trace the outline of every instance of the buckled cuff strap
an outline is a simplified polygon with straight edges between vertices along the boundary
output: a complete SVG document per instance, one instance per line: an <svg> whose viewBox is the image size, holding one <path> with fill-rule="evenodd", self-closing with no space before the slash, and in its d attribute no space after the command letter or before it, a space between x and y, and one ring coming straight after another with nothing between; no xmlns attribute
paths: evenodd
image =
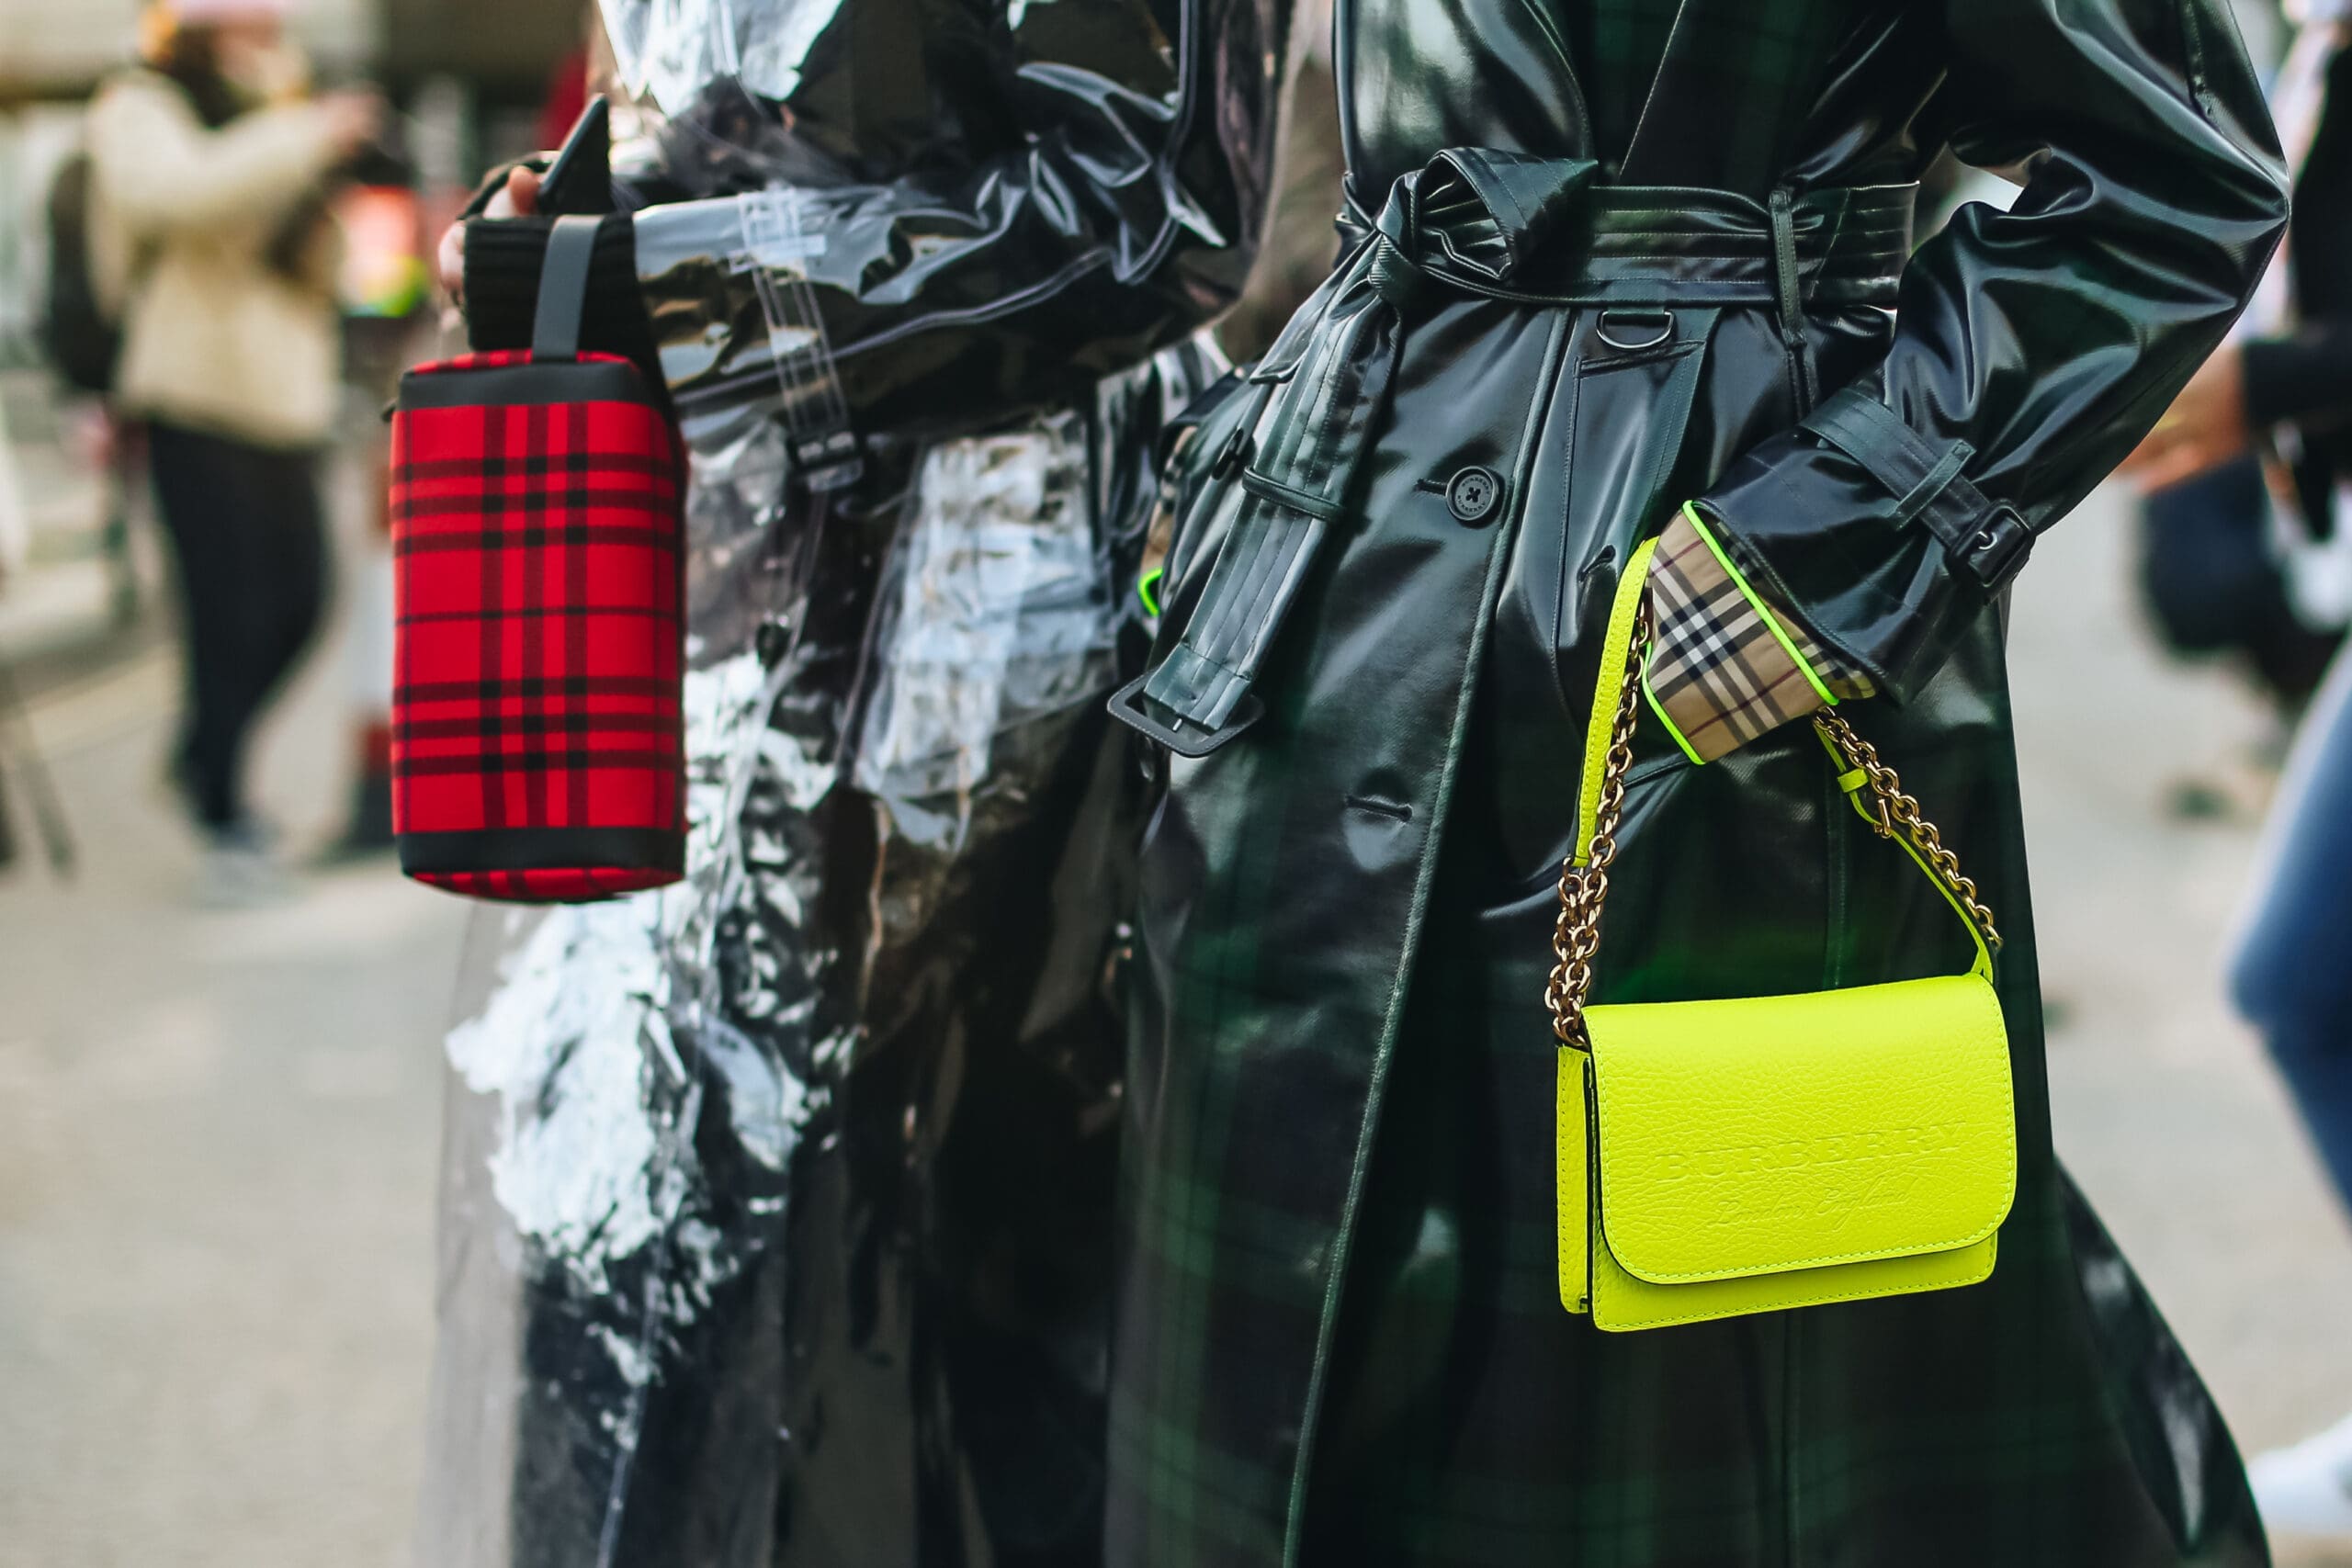
<svg viewBox="0 0 2352 1568"><path fill-rule="evenodd" d="M1988 500L1962 472L1973 449L1961 441L1939 450L1871 395L1850 387L1835 393L1801 423L1801 427L1839 450L1865 469L1898 501L1894 520L1899 527L1917 518L1944 547L1951 570L1989 592L2005 585L2023 565L2030 550L2033 534L2015 507Z"/></svg>

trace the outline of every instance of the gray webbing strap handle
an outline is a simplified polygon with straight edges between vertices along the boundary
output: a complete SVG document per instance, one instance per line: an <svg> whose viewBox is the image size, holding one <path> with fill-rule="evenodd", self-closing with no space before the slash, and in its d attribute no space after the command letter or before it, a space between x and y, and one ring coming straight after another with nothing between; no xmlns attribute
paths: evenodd
<svg viewBox="0 0 2352 1568"><path fill-rule="evenodd" d="M534 359L541 362L574 359L578 357L593 262L603 220L591 216L565 216L557 220L548 245L539 288L532 349Z"/></svg>

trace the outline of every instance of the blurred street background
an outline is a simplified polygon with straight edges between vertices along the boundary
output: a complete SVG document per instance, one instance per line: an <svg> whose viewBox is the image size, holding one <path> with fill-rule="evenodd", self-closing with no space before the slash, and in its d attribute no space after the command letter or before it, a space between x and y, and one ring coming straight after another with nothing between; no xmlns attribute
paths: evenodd
<svg viewBox="0 0 2352 1568"><path fill-rule="evenodd" d="M353 302L354 376L326 485L336 567L330 624L260 739L254 794L301 868L292 897L248 908L199 909L200 852L166 781L181 681L164 555L135 484L126 505L98 476L87 408L62 392L33 350L45 194L92 83L125 55L136 9L130 0L0 0L0 498L26 525L27 561L0 589L0 771L17 797L17 860L0 873L0 1564L30 1568L374 1568L410 1562L435 1297L432 1235L445 1029L465 906L403 883L379 850L372 772L381 763L380 404L390 371L435 345L430 302L395 288ZM2043 544L2016 592L2013 654L2060 1149L2169 1314L2250 1452L2299 1439L2352 1409L2352 1235L2261 1047L2223 1002L2222 964L2278 751L2278 720L2230 668L2180 663L2161 650L2135 595L2133 502L2105 491ZM326 80L381 84L397 112L409 235L435 233L481 169L538 141L548 82L579 41L579 9L566 0L313 0L298 20ZM71 880L51 874L25 800L30 754L45 758L79 852ZM2282 1562L2352 1564L2282 1540Z"/></svg>
<svg viewBox="0 0 2352 1568"><path fill-rule="evenodd" d="M580 0L303 0L290 20L324 87L375 85L388 99L385 150L340 215L353 245L341 278L348 376L325 481L334 562L327 624L260 734L252 788L300 879L283 902L227 912L195 906L203 854L167 775L183 682L168 555L142 486L105 478L93 400L67 394L38 349L51 241L44 212L60 168L81 145L90 91L131 59L140 0L0 0L0 564L13 522L21 562L0 572L0 767L19 856L0 873L0 1563L14 1568L373 1567L411 1562L433 1314L432 1239L443 1032L466 907L403 882L383 850L383 720L389 677L379 410L400 367L439 350L437 310L424 290L427 246L488 165L541 145L545 118L571 115L582 79ZM52 771L79 855L70 882L49 871L29 808L29 754Z"/></svg>

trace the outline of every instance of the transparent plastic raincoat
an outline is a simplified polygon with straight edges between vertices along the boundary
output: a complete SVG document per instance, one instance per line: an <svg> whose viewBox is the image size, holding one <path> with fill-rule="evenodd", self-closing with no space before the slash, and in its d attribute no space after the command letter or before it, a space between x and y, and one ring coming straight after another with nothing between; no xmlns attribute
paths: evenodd
<svg viewBox="0 0 2352 1568"><path fill-rule="evenodd" d="M605 0L623 76L668 112L618 163L649 310L695 462L690 510L690 875L682 886L620 903L479 918L447 1051L452 1066L441 1242L440 1337L419 1559L435 1568L602 1564L1064 1564L1099 1560L1124 928L1140 774L1102 700L1140 650L1134 578L1163 426L1220 367L1196 330L1233 299L1265 200L1290 29L1274 0Z"/></svg>

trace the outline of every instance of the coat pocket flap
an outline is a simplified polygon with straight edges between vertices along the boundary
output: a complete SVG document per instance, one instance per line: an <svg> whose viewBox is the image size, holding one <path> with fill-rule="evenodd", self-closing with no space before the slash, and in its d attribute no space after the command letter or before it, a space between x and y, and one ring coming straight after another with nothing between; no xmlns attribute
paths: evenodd
<svg viewBox="0 0 2352 1568"><path fill-rule="evenodd" d="M1983 1241L2006 1219L2015 1193L2017 1149L2008 1048L1998 1000L1989 982L1976 974L1775 998L1589 1008L1595 1084L1600 1221L1609 1252L1629 1274L1663 1285L1950 1251Z"/></svg>

